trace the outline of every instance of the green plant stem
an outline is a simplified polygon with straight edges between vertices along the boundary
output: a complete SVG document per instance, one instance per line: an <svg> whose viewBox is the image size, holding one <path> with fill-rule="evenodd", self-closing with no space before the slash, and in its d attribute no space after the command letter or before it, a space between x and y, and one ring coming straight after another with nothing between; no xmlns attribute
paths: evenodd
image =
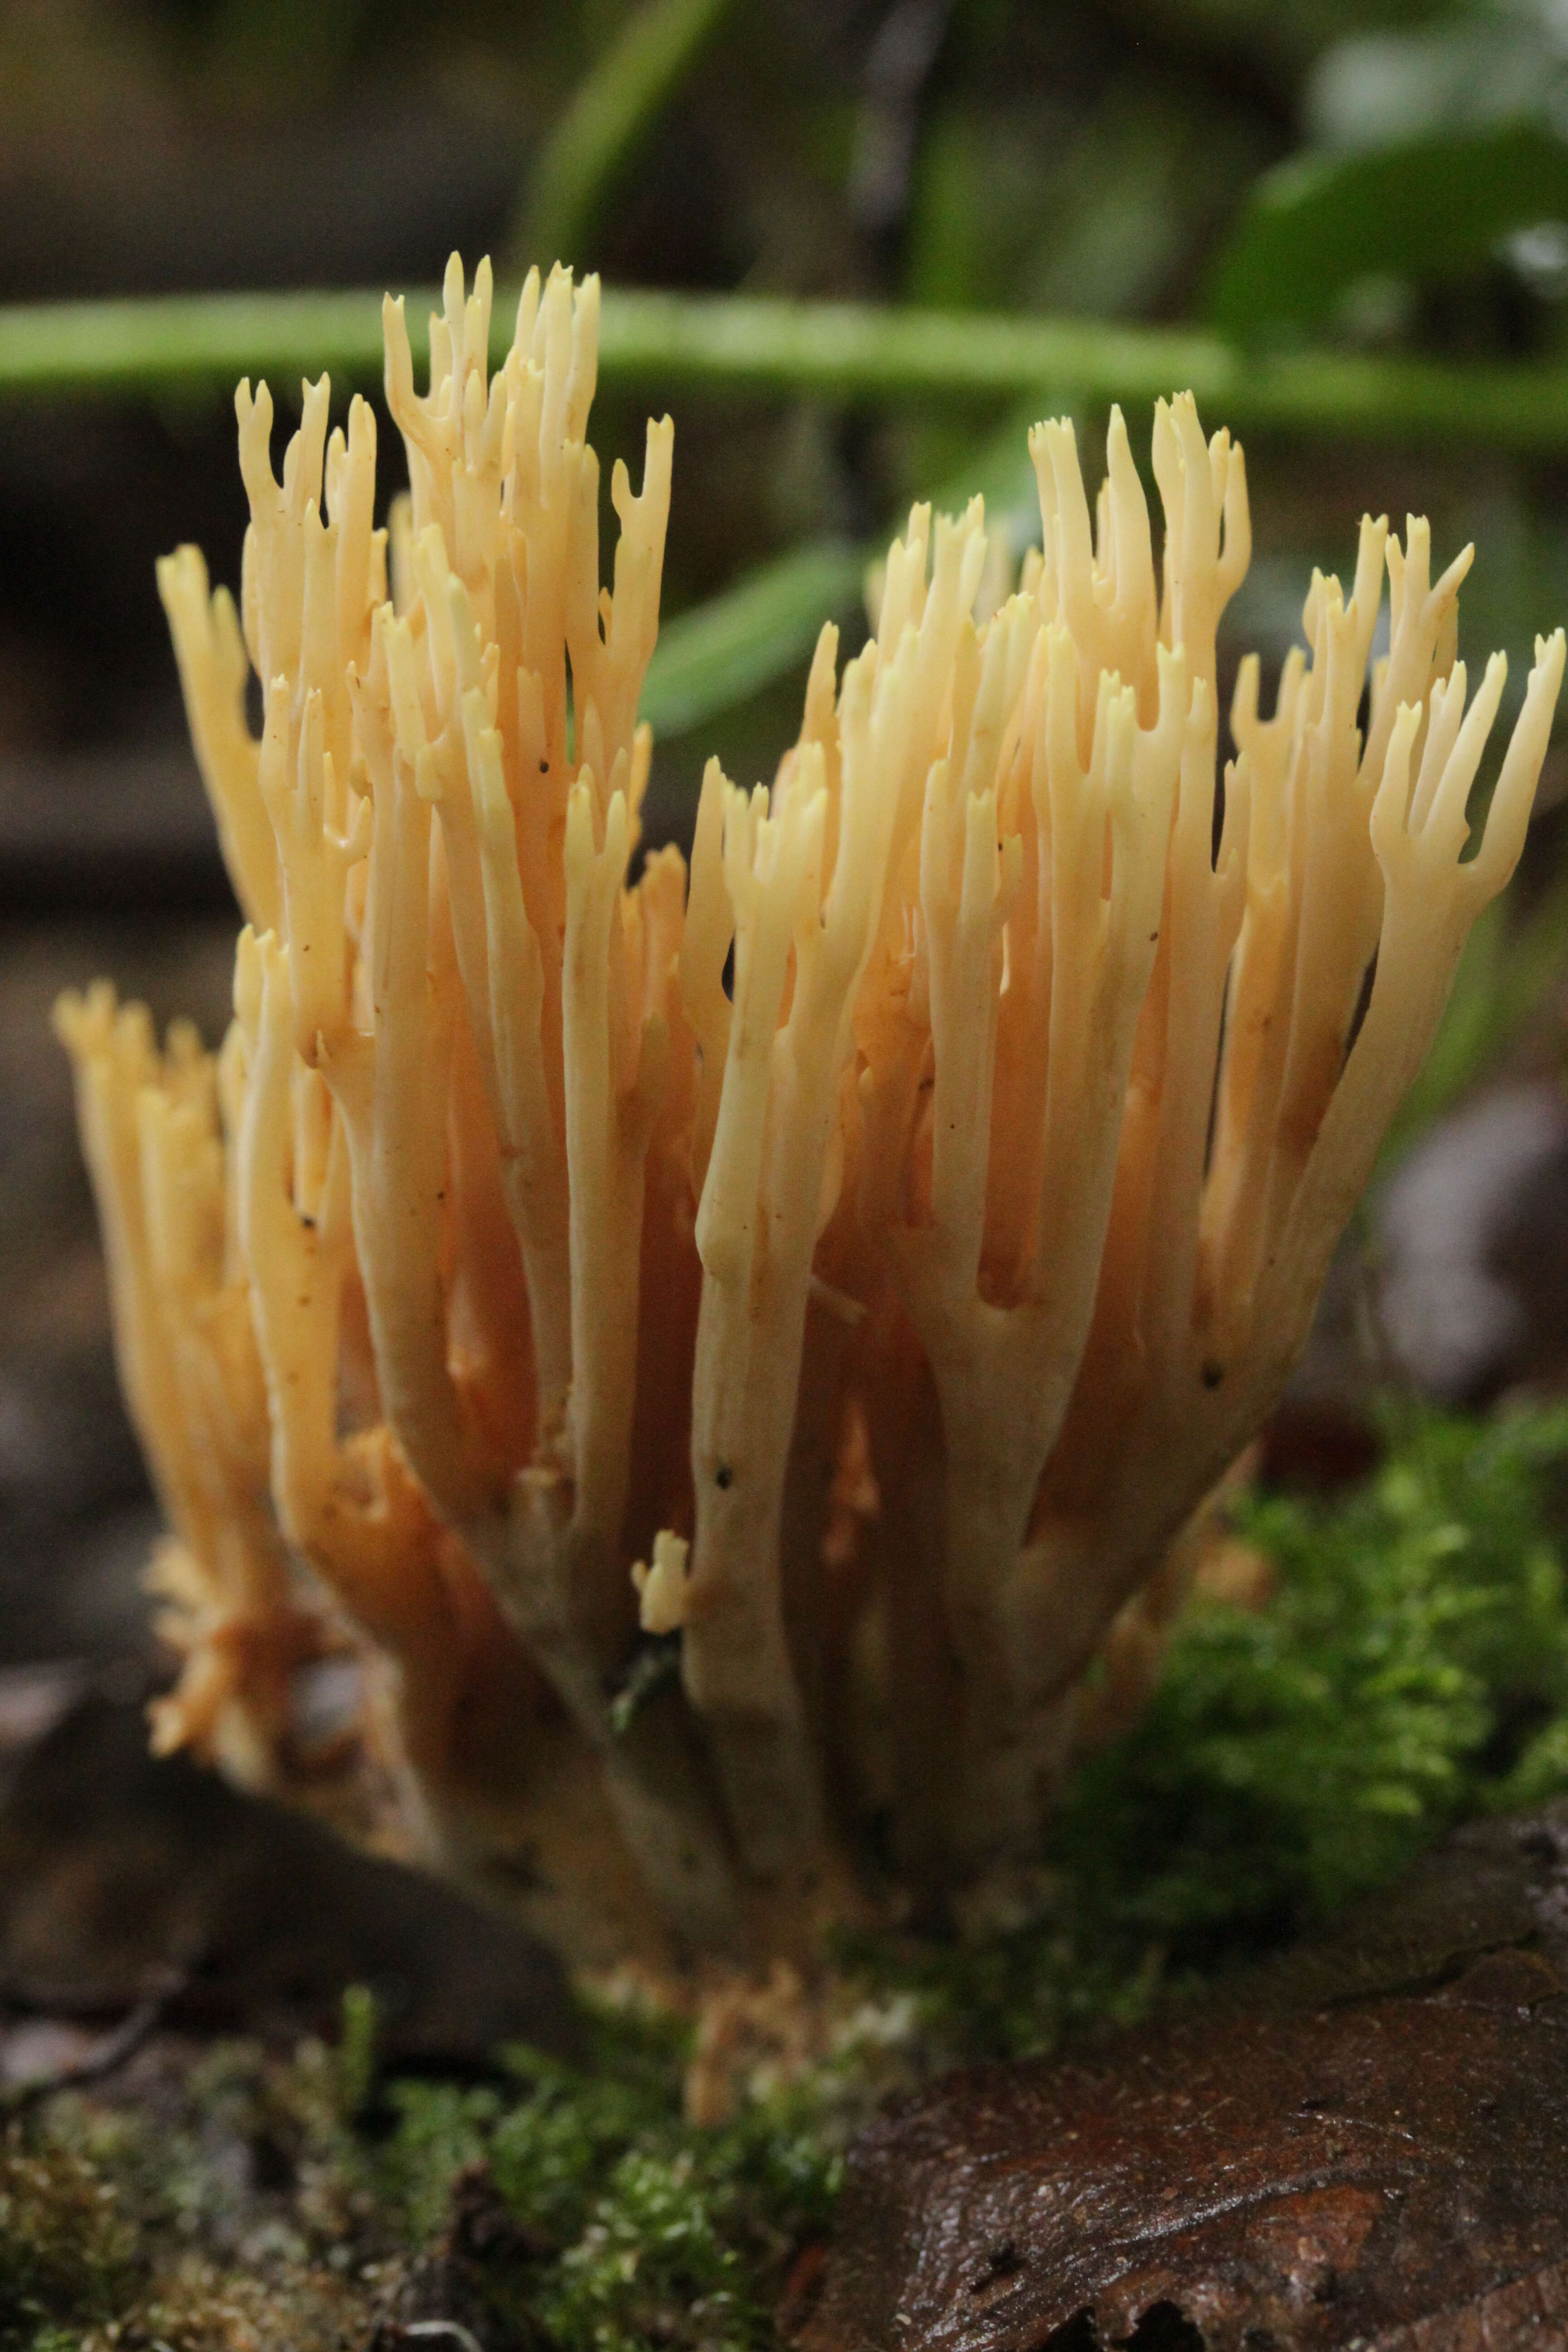
<svg viewBox="0 0 1568 2352"><path fill-rule="evenodd" d="M559 255L581 259L602 210L658 117L715 29L730 0L645 0L580 84L540 153L509 248L515 256Z"/></svg>
<svg viewBox="0 0 1568 2352"><path fill-rule="evenodd" d="M697 296L613 289L604 298L600 380L664 391L826 394L852 404L913 398L1040 397L1046 388L1072 384L1086 402L1142 404L1159 394L1190 387L1209 415L1235 424L1319 435L1475 441L1522 449L1568 448L1568 367L1510 367L1311 351L1251 355L1207 332L1077 320L969 315L742 297ZM229 386L243 373L279 380L325 368L345 382L374 382L381 373L380 299L364 292L173 298L0 309L0 394L195 394ZM493 342L498 358L511 336L510 301L498 299ZM407 306L417 349L432 297L416 293Z"/></svg>

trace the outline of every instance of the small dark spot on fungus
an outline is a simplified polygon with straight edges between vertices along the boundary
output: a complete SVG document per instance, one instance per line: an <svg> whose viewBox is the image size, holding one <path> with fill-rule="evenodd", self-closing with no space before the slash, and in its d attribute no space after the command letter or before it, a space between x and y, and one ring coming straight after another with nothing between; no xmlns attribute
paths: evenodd
<svg viewBox="0 0 1568 2352"><path fill-rule="evenodd" d="M733 1483L733 1472L728 1465L721 1465L715 1472L715 1484L720 1490L727 1491Z"/></svg>
<svg viewBox="0 0 1568 2352"><path fill-rule="evenodd" d="M1023 2261L1012 2238L1005 2238L987 2251L984 2267L970 2281L970 2293L974 2294L984 2293L999 2282L1013 2276L1023 2268Z"/></svg>
<svg viewBox="0 0 1568 2352"><path fill-rule="evenodd" d="M1225 1376L1225 1367L1212 1359L1205 1360L1201 1371L1202 1382L1205 1389L1212 1391L1220 1387Z"/></svg>

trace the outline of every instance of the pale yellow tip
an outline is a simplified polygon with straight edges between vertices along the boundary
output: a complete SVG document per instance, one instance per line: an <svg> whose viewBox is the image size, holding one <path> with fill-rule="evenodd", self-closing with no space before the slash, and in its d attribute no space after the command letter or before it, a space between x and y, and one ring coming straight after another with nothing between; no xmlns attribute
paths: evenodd
<svg viewBox="0 0 1568 2352"><path fill-rule="evenodd" d="M686 1621L688 1541L663 1529L655 1536L652 1566L640 1560L633 1564L630 1575L639 1597L641 1626L645 1633L658 1635L679 1631Z"/></svg>

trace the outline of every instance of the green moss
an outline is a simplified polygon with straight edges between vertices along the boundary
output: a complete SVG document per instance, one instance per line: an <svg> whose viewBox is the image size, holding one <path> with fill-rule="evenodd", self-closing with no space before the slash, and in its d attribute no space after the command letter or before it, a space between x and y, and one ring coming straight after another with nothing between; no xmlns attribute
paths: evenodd
<svg viewBox="0 0 1568 2352"><path fill-rule="evenodd" d="M445 2210L458 2174L482 2162L532 2250L532 2312L561 2352L629 2352L642 2345L753 2347L771 2341L771 2315L795 2248L826 2227L839 2178L841 2133L831 2113L831 2074L745 2109L727 2128L698 2132L682 2121L681 2091L689 2039L668 2021L601 2011L590 2020L592 2049L581 2071L520 2049L510 2053L510 2094L423 2082L392 2085L397 2128L374 2159L379 2184L417 2240Z"/></svg>
<svg viewBox="0 0 1568 2352"><path fill-rule="evenodd" d="M336 2057L336 2097L337 2121L350 2126L368 2105L374 2085L376 2068L377 2018L374 1995L369 1987L356 1983L346 1988L342 1998L342 2029Z"/></svg>
<svg viewBox="0 0 1568 2352"><path fill-rule="evenodd" d="M1409 1409L1388 1417L1389 1456L1367 1484L1331 1505L1280 1496L1247 1499L1237 1511L1238 1528L1277 1564L1279 1587L1266 1609L1194 1606L1182 1622L1153 1703L1136 1729L1078 1776L1053 1841L1080 1916L1117 1949L1131 1937L1158 1944L1176 1963L1205 1964L1284 1937L1395 1874L1464 1813L1542 1798L1568 1786L1563 1711L1568 1705L1568 1601L1553 1522L1553 1474L1568 1455L1568 1412L1507 1414L1489 1423Z"/></svg>
<svg viewBox="0 0 1568 2352"><path fill-rule="evenodd" d="M62 2341L62 2324L109 2321L135 2290L141 2273L134 2226L120 2186L104 2175L89 2158L13 2122L0 2143L0 2347L27 2347L37 2352Z"/></svg>

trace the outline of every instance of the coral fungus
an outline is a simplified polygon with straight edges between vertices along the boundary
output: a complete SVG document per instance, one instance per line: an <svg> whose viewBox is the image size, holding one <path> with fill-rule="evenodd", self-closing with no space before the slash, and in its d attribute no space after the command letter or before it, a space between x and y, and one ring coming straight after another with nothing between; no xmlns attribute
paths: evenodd
<svg viewBox="0 0 1568 2352"><path fill-rule="evenodd" d="M99 988L60 1007L106 1237L124 1384L174 1532L154 1571L184 1668L155 1726L250 1780L340 1805L355 1759L358 1820L510 1896L570 1951L803 1948L820 1918L943 1900L1028 1866L1097 1657L1113 1705L1134 1704L1180 1580L1182 1530L1268 1409L1302 1343L1331 1251L1436 1024L1468 928L1518 858L1564 663L1562 632L1542 643L1477 850L1467 858L1467 803L1505 684L1499 656L1470 698L1455 616L1468 550L1432 583L1427 525L1363 521L1352 593L1315 576L1271 719L1244 664L1220 782L1215 626L1249 560L1243 455L1182 396L1156 409L1152 460L1165 516L1163 575L1121 414L1095 517L1065 422L1032 435L1045 542L992 610L984 516L913 514L889 555L874 636L839 675L832 627L819 640L799 735L769 790L704 775L691 856L637 851L650 740L636 712L657 629L673 430L650 425L640 493L616 465L614 592L600 587L598 465L584 436L595 377L597 283L530 277L504 364L489 373L490 279L452 265L421 396L400 305L386 308L386 397L407 449L412 495L374 528L375 421L361 400L330 438L323 377L274 478L267 390L237 400L249 524L239 615L189 548L160 569L195 740L243 913L232 1029L216 1058ZM312 1748L298 1721L300 1667L336 1651L361 1659L359 1738ZM1358 727L1386 570L1390 635ZM243 717L247 661L265 693L260 741Z"/></svg>

